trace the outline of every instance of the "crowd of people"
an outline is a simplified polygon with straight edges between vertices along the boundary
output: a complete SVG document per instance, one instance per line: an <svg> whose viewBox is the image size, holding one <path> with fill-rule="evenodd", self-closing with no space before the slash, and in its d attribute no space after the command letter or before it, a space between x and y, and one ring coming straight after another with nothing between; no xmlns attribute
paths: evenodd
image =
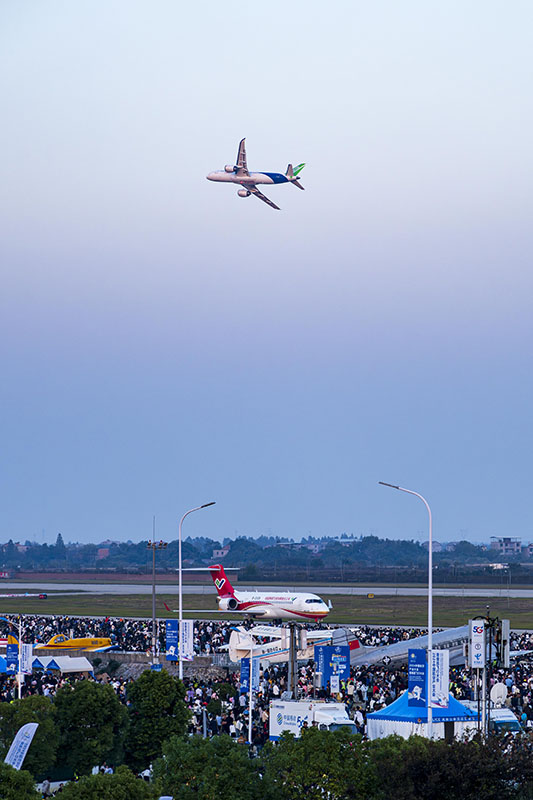
<svg viewBox="0 0 533 800"><path fill-rule="evenodd" d="M189 728L191 734L213 735L225 732L237 739L248 740L248 698L239 692L239 672L229 670L222 683L229 684L232 690L219 696L221 679L185 678L186 701L191 713ZM45 642L55 634L62 633L71 637L108 636L122 651L150 651L152 632L151 621L147 620L58 616L51 617L26 615L24 619L24 639ZM340 682L339 692L333 699L345 703L358 731L364 735L367 714L393 702L407 686L406 667L351 667L349 679ZM268 738L269 701L287 697L288 679L287 664L265 664L261 668L259 687L253 698L252 739L257 748ZM508 687L508 703L522 721L533 720L533 666L519 659L509 670L497 670L490 676L491 683L502 682ZM365 647L379 647L424 635L427 631L421 628L356 626L350 630ZM194 631L194 650L199 655L214 653L229 642L233 625L225 621L196 621ZM78 679L53 672L34 672L23 684L22 695L40 694L53 697L59 688ZM451 669L450 689L456 698L471 700L476 696L475 673L464 666ZM300 699L315 697L325 700L328 689L315 687L313 663L298 666L298 695ZM132 678L110 676L105 673L90 679L109 682L121 700L127 705L128 684ZM17 696L16 678L4 675L0 680L0 702L9 702ZM512 633L511 650L533 651L533 634L529 632ZM159 647L164 652L164 627L160 626Z"/></svg>

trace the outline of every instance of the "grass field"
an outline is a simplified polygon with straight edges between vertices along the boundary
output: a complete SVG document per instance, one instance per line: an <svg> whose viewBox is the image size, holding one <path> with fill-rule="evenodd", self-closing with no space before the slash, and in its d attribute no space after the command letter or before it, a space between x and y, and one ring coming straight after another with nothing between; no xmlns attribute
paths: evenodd
<svg viewBox="0 0 533 800"><path fill-rule="evenodd" d="M150 617L152 612L151 595L97 595L81 594L55 596L50 593L47 600L40 600L36 598L0 599L0 615L16 613L108 616L123 617ZM331 600L333 608L328 617L328 622L360 624L396 624L422 626L427 625L427 603L425 597L407 597L393 594L369 599L365 596L339 595L328 596L324 594L325 601ZM503 598L475 598L458 596L452 597L434 597L433 604L434 626L439 627L452 627L466 624L469 618L485 614L488 601L491 615L510 619L512 628L533 629L533 601L529 599ZM210 618L220 618L215 609L215 597L207 595L184 595L184 609L205 609L204 615L211 611ZM178 599L176 595L158 595L156 611L158 617L178 616L166 611L163 602L167 603L170 609L177 609ZM185 614L186 618L200 614ZM235 614L235 623L239 620Z"/></svg>

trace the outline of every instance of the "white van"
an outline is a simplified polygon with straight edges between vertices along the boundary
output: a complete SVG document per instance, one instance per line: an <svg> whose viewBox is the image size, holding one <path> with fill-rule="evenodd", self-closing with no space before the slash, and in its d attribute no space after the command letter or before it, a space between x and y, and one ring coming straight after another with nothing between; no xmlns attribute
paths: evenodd
<svg viewBox="0 0 533 800"><path fill-rule="evenodd" d="M511 733L515 735L523 731L521 724L512 710L506 706L500 707L496 707L491 703L490 707L489 726L489 732L495 734L502 734ZM468 701L462 700L461 702L470 709L475 711L479 710L477 701Z"/></svg>

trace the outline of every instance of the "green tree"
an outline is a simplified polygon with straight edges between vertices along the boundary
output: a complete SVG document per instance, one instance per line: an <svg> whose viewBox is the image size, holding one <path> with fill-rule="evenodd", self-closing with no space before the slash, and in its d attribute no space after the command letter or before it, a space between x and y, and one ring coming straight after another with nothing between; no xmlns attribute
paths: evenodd
<svg viewBox="0 0 533 800"><path fill-rule="evenodd" d="M55 698L56 720L60 735L60 763L80 774L87 774L93 766L101 764L105 761L114 764L122 762L124 741L128 722L126 708L121 704L111 686L102 685L86 679L75 683L73 687L67 685L58 691Z"/></svg>
<svg viewBox="0 0 533 800"><path fill-rule="evenodd" d="M172 735L184 735L190 714L184 702L185 690L182 682L165 671L158 672L147 670L128 687L127 697L130 703L130 729L127 741L127 762L134 770L145 769L153 760L161 755L162 743Z"/></svg>
<svg viewBox="0 0 533 800"><path fill-rule="evenodd" d="M268 786L260 779L257 761L250 761L247 747L233 742L228 735L220 735L207 740L197 736L187 739L174 736L163 745L164 758L158 759L154 766L154 775L163 793L171 795L176 800L210 800L227 797L233 800L269 800Z"/></svg>
<svg viewBox="0 0 533 800"><path fill-rule="evenodd" d="M143 780L138 778L124 766L120 766L114 775L105 775L101 774L82 777L79 781L67 784L61 792L61 800L154 800L159 796L154 787L149 785Z"/></svg>
<svg viewBox="0 0 533 800"><path fill-rule="evenodd" d="M17 771L12 767L0 760L0 798L3 800L39 800L40 796L34 788L34 780L32 776L28 771L24 770Z"/></svg>
<svg viewBox="0 0 533 800"><path fill-rule="evenodd" d="M24 768L36 776L42 774L50 769L55 762L59 739L59 733L55 724L55 707L48 697L36 695L9 703L0 703L0 759L4 758L18 730L25 724L29 722L37 722L39 726L36 731L24 762Z"/></svg>
<svg viewBox="0 0 533 800"><path fill-rule="evenodd" d="M375 800L388 800L393 797L397 800L453 800L509 800L518 796L510 778L509 770L500 743L491 741L485 744L479 740L448 742L443 740L431 741L416 735L407 740L394 736L372 741L369 747L369 762L378 780Z"/></svg>
<svg viewBox="0 0 533 800"><path fill-rule="evenodd" d="M262 759L266 783L280 800L324 800L325 796L331 800L369 800L374 797L375 778L367 763L367 744L362 742L360 736L341 730L335 732L321 731L316 728L309 728L298 739L288 732L282 735L276 745L269 744L263 749Z"/></svg>

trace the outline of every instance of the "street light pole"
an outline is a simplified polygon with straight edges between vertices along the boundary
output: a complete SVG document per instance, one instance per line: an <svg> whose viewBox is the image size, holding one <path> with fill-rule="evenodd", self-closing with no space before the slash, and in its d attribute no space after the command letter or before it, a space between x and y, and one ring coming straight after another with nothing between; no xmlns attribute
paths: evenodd
<svg viewBox="0 0 533 800"><path fill-rule="evenodd" d="M178 536L178 567L179 589L179 611L178 634L179 677L181 681L183 677L182 642L183 603L182 584L182 526L185 519L189 514L207 507L214 505L215 500L189 510L182 517L179 523Z"/></svg>
<svg viewBox="0 0 533 800"><path fill-rule="evenodd" d="M154 540L147 543L147 548L152 550L152 664L157 663L157 639L156 616L156 586L155 563L155 556L156 550L162 550L167 547L167 543L161 540L158 542L155 541L155 515L153 518L153 532Z"/></svg>
<svg viewBox="0 0 533 800"><path fill-rule="evenodd" d="M429 524L428 570L428 657L427 704L428 730L428 738L432 739L433 730L432 719L432 708L430 704L430 677L433 627L433 587L432 564L432 548L433 544L432 537L432 515L430 507L425 498L420 494L414 491L395 485L379 481L378 484L391 488L416 496L423 502L428 512Z"/></svg>

